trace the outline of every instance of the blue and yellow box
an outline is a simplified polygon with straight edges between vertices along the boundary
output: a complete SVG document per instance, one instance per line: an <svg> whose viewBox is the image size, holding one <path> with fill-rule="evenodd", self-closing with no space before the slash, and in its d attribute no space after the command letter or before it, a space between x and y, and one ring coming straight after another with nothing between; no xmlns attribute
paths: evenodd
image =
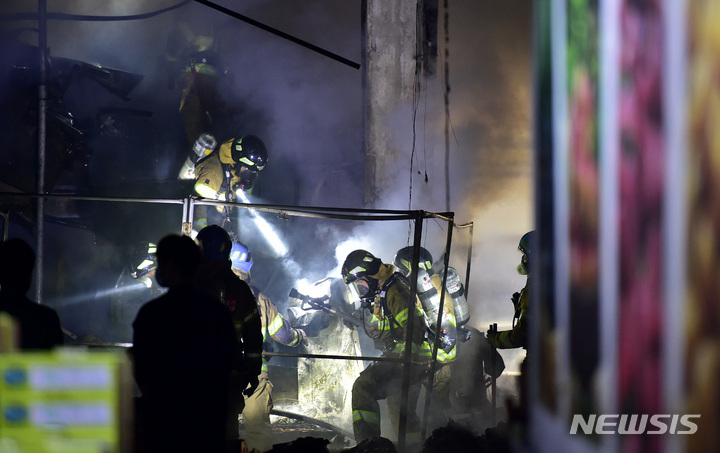
<svg viewBox="0 0 720 453"><path fill-rule="evenodd" d="M129 362L124 351L98 351L86 349L61 348L50 352L21 352L0 353L0 453L30 452L45 453L65 452L82 453L122 453L132 451L132 428L133 413L132 402L132 377Z"/></svg>

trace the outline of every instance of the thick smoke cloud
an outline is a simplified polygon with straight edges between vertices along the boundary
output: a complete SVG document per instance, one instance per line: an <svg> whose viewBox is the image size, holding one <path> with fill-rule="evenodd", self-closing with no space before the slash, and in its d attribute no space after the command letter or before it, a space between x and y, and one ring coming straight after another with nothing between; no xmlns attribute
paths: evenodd
<svg viewBox="0 0 720 453"><path fill-rule="evenodd" d="M176 11L137 21L99 22L49 21L48 39L51 55L84 61L143 75L143 79L126 102L87 82L70 85L65 101L80 123L90 125L98 109L112 107L152 111L152 134L129 147L96 149L90 169L103 170L102 177L128 189L127 195L154 196L146 182L174 180L185 152L179 139L178 90L170 89L161 62L169 28L180 20L215 26L229 64L232 84L224 95L237 109L233 119L244 133L259 134L269 147L270 163L261 175L255 201L274 204L351 207L363 206L362 71L344 65L192 1ZM449 20L450 130L450 207L459 223L474 222L474 230L470 300L474 303L471 323L483 331L491 321L507 328L513 315L508 296L521 287L524 280L513 272L520 255L514 250L521 235L532 227L532 210L530 4L514 0L503 2L450 1ZM415 156L411 167L413 105L400 106L387 121L397 132L396 147L403 152L384 187L377 208L445 211L445 146L443 90L443 14L440 10L438 76L425 80L416 114ZM407 222L363 224L268 219L281 230L290 247L293 263L302 263L305 279L339 276L339 265L350 250L364 247L389 262L396 251L412 240ZM353 61L362 60L361 0L319 0L299 2L290 0L258 0L242 2L221 1L224 6ZM174 5L171 0L71 1L48 0L48 12L113 16L140 14ZM112 229L113 234L131 236L116 242L125 243L143 235L155 236L166 225L173 229L175 220L166 219L152 228L130 211L132 227ZM263 263L266 247L261 239L245 238L258 257L257 274L269 286L285 278ZM428 222L423 243L440 260L447 230L437 222ZM455 233L452 265L464 270L468 244L466 232ZM0 6L0 14L29 11L32 1L6 0ZM35 27L33 22L0 23L1 27ZM23 40L36 44L37 35L30 31L22 33ZM287 291L284 286L271 295L281 299Z"/></svg>

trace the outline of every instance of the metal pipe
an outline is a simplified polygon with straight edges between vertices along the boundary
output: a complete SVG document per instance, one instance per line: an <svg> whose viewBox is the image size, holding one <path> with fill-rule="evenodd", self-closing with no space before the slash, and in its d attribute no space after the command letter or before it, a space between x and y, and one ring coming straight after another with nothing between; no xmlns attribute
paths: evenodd
<svg viewBox="0 0 720 453"><path fill-rule="evenodd" d="M408 302L408 319L406 327L406 332L401 395L398 434L398 452L405 452L406 445L407 417L407 413L409 404L409 391L412 362L413 343L412 340L415 321L415 312L417 293L417 284L410 284L410 298ZM422 236L422 222L425 217L424 211L415 211L415 216L414 220L415 224L414 234L413 253L412 260L414 264L411 269L410 282L417 282L418 274L418 266ZM412 402L416 405L417 401Z"/></svg>
<svg viewBox="0 0 720 453"><path fill-rule="evenodd" d="M101 197L81 196L61 194L37 193L7 192L0 192L0 198L5 197L32 198L55 199L61 199L79 201L96 201L119 202L151 203L156 204L183 204L185 199L167 199L145 198L130 198L126 197L122 198L110 197Z"/></svg>
<svg viewBox="0 0 720 453"><path fill-rule="evenodd" d="M471 221L470 223L464 225L460 225L457 227L468 227L469 229L470 240L469 241L466 272L465 288L464 293L465 291L466 298L469 291L470 275L471 270L472 252L473 225Z"/></svg>
<svg viewBox="0 0 720 453"><path fill-rule="evenodd" d="M45 190L45 184L47 117L47 19L46 15L47 11L46 0L38 0L38 23L39 35L38 42L40 59L39 63L40 73L40 82L38 88L38 137L37 160L37 177L36 185L38 194L43 194ZM44 278L44 228L45 202L44 198L38 198L36 208L36 265L35 269L36 281L36 300L37 304L42 304L42 291Z"/></svg>
<svg viewBox="0 0 720 453"><path fill-rule="evenodd" d="M321 207L280 205L276 205L249 203L242 203L222 201L201 198L195 201L195 205L216 205L249 209L251 208L260 211L276 212L282 214L286 211L291 211L309 216L316 215L320 217L320 213L359 213L377 215L392 215L399 216L390 220L413 220L415 217L412 211L406 211L375 209L345 208ZM434 216L441 217L444 213L435 214L427 213L428 216ZM354 216L353 215L352 220L363 220ZM332 216L332 218L343 218L336 216Z"/></svg>
<svg viewBox="0 0 720 453"><path fill-rule="evenodd" d="M0 216L3 220L2 235L2 241L4 241L8 239L9 226L10 221L9 216L9 210L7 213L3 212L0 212Z"/></svg>
<svg viewBox="0 0 720 453"><path fill-rule="evenodd" d="M427 430L427 420L429 412L431 399L433 393L435 368L438 350L441 339L441 333L442 319L444 315L444 304L445 300L447 275L449 264L450 247L452 242L453 220L449 218L447 231L446 248L444 255L444 265L437 321L436 319L435 340L433 346L432 359L426 387L426 394L421 432L421 436L424 440ZM413 266L417 266L416 262Z"/></svg>
<svg viewBox="0 0 720 453"><path fill-rule="evenodd" d="M181 229L183 235L191 236L192 230L193 219L194 209L193 202L193 198L189 197L183 201L183 212L182 225Z"/></svg>
<svg viewBox="0 0 720 453"><path fill-rule="evenodd" d="M190 206L210 205L215 206L228 206L245 209L253 209L259 211L276 213L281 215L288 214L299 217L322 218L344 220L371 221L412 220L416 218L415 211L410 211L346 208L297 206L260 204L245 204L202 199L191 197ZM62 194L34 194L15 192L0 192L0 197L59 199L83 201L120 202L162 204L175 204L182 205L186 203L186 199L168 199L154 198L85 196ZM447 213L431 213L422 211L423 218L431 218L448 219ZM339 214L343 212L352 213L361 213L367 215Z"/></svg>

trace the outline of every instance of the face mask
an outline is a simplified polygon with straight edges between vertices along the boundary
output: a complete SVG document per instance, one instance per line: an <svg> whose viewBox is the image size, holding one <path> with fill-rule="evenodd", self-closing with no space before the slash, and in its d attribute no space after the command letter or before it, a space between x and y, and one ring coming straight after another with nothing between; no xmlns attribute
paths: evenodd
<svg viewBox="0 0 720 453"><path fill-rule="evenodd" d="M361 299L374 298L377 287L377 280L371 279L366 280L361 278L353 282L354 287Z"/></svg>
<svg viewBox="0 0 720 453"><path fill-rule="evenodd" d="M528 272L526 268L524 263L521 263L516 267L518 274L523 275L528 275Z"/></svg>
<svg viewBox="0 0 720 453"><path fill-rule="evenodd" d="M247 169L244 170L240 171L239 175L238 175L241 180L241 182L248 183L252 184L256 178L258 173Z"/></svg>
<svg viewBox="0 0 720 453"><path fill-rule="evenodd" d="M528 261L527 256L523 254L521 261L521 263L516 267L518 274L523 275L527 275L529 274L528 267Z"/></svg>

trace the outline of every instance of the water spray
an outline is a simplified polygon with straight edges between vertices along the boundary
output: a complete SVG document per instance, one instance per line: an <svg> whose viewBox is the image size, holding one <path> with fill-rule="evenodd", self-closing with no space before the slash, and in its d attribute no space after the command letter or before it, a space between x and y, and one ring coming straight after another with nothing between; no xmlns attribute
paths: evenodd
<svg viewBox="0 0 720 453"><path fill-rule="evenodd" d="M278 255L283 257L287 255L288 251L287 247L278 234L275 228L263 218L252 208L247 208L250 212L253 221L265 239ZM237 190L237 196L246 204L251 204L243 190Z"/></svg>

